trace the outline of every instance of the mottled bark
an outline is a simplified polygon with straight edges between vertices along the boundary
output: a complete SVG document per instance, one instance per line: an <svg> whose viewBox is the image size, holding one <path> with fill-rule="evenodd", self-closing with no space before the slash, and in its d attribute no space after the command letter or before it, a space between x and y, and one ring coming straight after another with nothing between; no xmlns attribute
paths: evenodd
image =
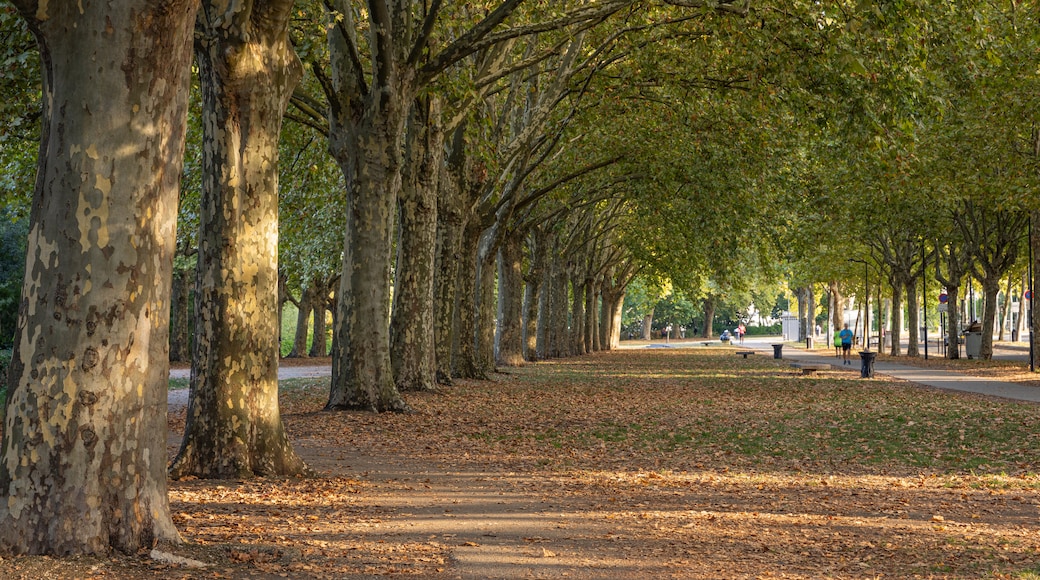
<svg viewBox="0 0 1040 580"><path fill-rule="evenodd" d="M391 321L391 361L397 388L402 391L428 391L435 389L436 379L434 322L434 273L437 244L437 196L444 148L442 132L439 126L440 106L436 97L417 102L409 126L407 154L403 178L404 185L400 197L400 227Z"/></svg>
<svg viewBox="0 0 1040 580"><path fill-rule="evenodd" d="M902 356L901 342L903 322L903 303L905 288L904 283L900 277L893 275L889 280L892 290L892 311L893 315L892 326L890 333L891 341L890 356ZM867 338L865 340L869 340L869 328L862 335ZM883 345L878 345L878 352L882 350ZM865 306L869 309L869 304ZM864 346L868 343L865 341Z"/></svg>
<svg viewBox="0 0 1040 580"><path fill-rule="evenodd" d="M0 474L0 552L7 554L104 554L114 549L133 554L160 541L180 541L169 512L165 465L169 319L178 191L184 143L195 2L135 0L114 3L86 0L72 5L22 0L14 2L39 41L43 75L43 125L17 334L9 374Z"/></svg>
<svg viewBox="0 0 1040 580"><path fill-rule="evenodd" d="M287 358L304 358L308 356L308 332L310 329L310 320L314 305L314 281L312 280L304 285L298 305L296 324L292 349L287 356Z"/></svg>
<svg viewBox="0 0 1040 580"><path fill-rule="evenodd" d="M328 352L327 313L329 309L329 283L328 279L322 279L312 295L312 319L311 346L308 353L310 357L325 357Z"/></svg>
<svg viewBox="0 0 1040 580"><path fill-rule="evenodd" d="M492 246L494 241L490 231L482 237L478 254L477 268L475 337L474 346L474 361L479 376L488 377L495 371L495 341L497 328L495 291L496 287L496 260L497 252Z"/></svg>
<svg viewBox="0 0 1040 580"><path fill-rule="evenodd" d="M621 326L625 293L625 286L608 285L602 292L602 307L604 327L602 331L604 338L603 346L605 350L612 350L618 348L620 344Z"/></svg>
<svg viewBox="0 0 1040 580"><path fill-rule="evenodd" d="M391 232L399 188L399 172L394 152L401 145L386 140L397 133L382 123L357 133L358 147L365 153L351 152L359 158L343 159L342 150L334 154L348 180L348 208L343 261L338 297L330 395L326 410L354 409L380 412L408 410L393 379L389 342Z"/></svg>
<svg viewBox="0 0 1040 580"><path fill-rule="evenodd" d="M545 340L542 330L545 326L540 314L543 310L546 303L544 299L546 293L544 289L546 266L548 255L544 237L534 232L527 238L530 258L528 271L525 277L524 308L524 320L523 355L526 361L534 361L541 357L539 349L539 342Z"/></svg>
<svg viewBox="0 0 1040 580"><path fill-rule="evenodd" d="M909 319L907 356L912 357L916 357L920 356L919 338L920 338L920 305L918 301L917 290L917 282L918 278L914 277L906 280L904 284L907 297L907 318ZM883 350L879 344L878 351Z"/></svg>
<svg viewBox="0 0 1040 580"><path fill-rule="evenodd" d="M568 277L560 262L563 258L558 258L553 272L551 286L550 315L551 324L550 335L550 344L549 357L560 358L568 355L568 331L570 324L569 316L570 306L568 299L569 283Z"/></svg>
<svg viewBox="0 0 1040 580"><path fill-rule="evenodd" d="M452 357L453 365L453 377L487 380L487 375L482 373L477 362L476 344L475 339L477 332L478 252L481 230L480 224L472 220L466 225L461 243L461 259L458 270L458 290L456 306L456 338Z"/></svg>
<svg viewBox="0 0 1040 580"><path fill-rule="evenodd" d="M837 282L830 282L828 286L832 305L830 314L831 326L829 330L828 343L833 346L834 333L839 331L843 328L844 322L845 299L842 295Z"/></svg>
<svg viewBox="0 0 1040 580"><path fill-rule="evenodd" d="M569 276L571 284L571 294L570 318L571 324L568 335L568 344L567 353L571 356L578 356L587 353L585 342L585 299L584 276L575 273Z"/></svg>
<svg viewBox="0 0 1040 580"><path fill-rule="evenodd" d="M1012 335L1012 340L1019 341L1023 341L1023 331L1026 318L1026 306L1028 301L1025 298L1025 293L1029 286L1028 275L1028 271L1022 273L1021 289L1018 295L1019 300L1018 315L1015 320Z"/></svg>
<svg viewBox="0 0 1040 580"><path fill-rule="evenodd" d="M585 301L584 310L585 315L584 328L585 326L584 340L585 352L590 353L599 350L597 343L598 339L598 330L597 285L595 280L590 278L586 278L584 286Z"/></svg>
<svg viewBox="0 0 1040 580"><path fill-rule="evenodd" d="M961 325L960 310L957 306L960 300L959 291L959 285L953 285L945 287L948 298L949 307L946 321L947 325L946 334L947 348L946 359L960 359L960 347L959 345Z"/></svg>
<svg viewBox="0 0 1040 580"><path fill-rule="evenodd" d="M798 341L804 341L808 335L808 315L809 292L808 288L803 287L796 289L798 329Z"/></svg>
<svg viewBox="0 0 1040 580"><path fill-rule="evenodd" d="M337 23L328 30L333 101L330 113L330 151L343 173L347 187L347 210L342 267L336 307L331 385L326 410L359 409L379 412L408 410L393 380L389 332L393 227L400 190L406 120L415 94L414 69L402 64L412 46L404 47L399 36L408 30L391 25L388 11L369 11L368 16L373 19L370 41L375 51L371 64L377 71L368 87L358 58L353 8L340 4Z"/></svg>
<svg viewBox="0 0 1040 580"><path fill-rule="evenodd" d="M984 299L983 317L981 322L982 334L982 338L979 356L980 360L991 360L993 355L993 331L996 319L997 303L997 298L1000 289L999 287L1000 279L994 276L982 280Z"/></svg>
<svg viewBox="0 0 1040 580"><path fill-rule="evenodd" d="M171 315L170 350L169 358L171 362L185 362L190 360L189 317L189 296L193 280L192 271L186 268L175 268L173 274L171 302Z"/></svg>
<svg viewBox="0 0 1040 580"><path fill-rule="evenodd" d="M523 347L523 274L521 269L522 253L522 239L516 235L505 235L502 241L498 256L498 319L500 331L498 343L497 364L505 366L518 366L524 364Z"/></svg>
<svg viewBox="0 0 1040 580"><path fill-rule="evenodd" d="M437 224L436 257L434 268L434 327L436 379L439 384L452 384L453 347L456 332L456 298L459 287L459 265L463 258L461 251L461 240L466 221L464 214L464 191L467 186L466 171L465 128L464 124L454 132L437 200Z"/></svg>
<svg viewBox="0 0 1040 580"><path fill-rule="evenodd" d="M293 450L281 420L278 401L279 320L277 316L279 276L277 266L278 204L278 141L284 111L303 70L286 34L291 1L213 4L206 0L196 26L196 54L203 97L203 171L196 302L196 331L185 436L170 469L171 477L238 478L260 475L296 475L306 472L306 466Z"/></svg>

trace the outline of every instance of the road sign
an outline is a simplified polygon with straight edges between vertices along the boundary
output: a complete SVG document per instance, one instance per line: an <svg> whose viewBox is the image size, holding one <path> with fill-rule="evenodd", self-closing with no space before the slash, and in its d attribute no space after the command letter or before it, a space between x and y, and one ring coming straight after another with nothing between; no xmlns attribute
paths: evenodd
<svg viewBox="0 0 1040 580"><path fill-rule="evenodd" d="M1024 295L1026 300L1031 300L1032 294L1031 290L1026 290L1025 295Z"/></svg>
<svg viewBox="0 0 1040 580"><path fill-rule="evenodd" d="M949 305L946 303L940 303L937 307L938 312L943 313L948 312Z"/></svg>
<svg viewBox="0 0 1040 580"><path fill-rule="evenodd" d="M945 293L941 293L938 298L939 298L939 302L942 304L946 304L948 301L948 294Z"/></svg>

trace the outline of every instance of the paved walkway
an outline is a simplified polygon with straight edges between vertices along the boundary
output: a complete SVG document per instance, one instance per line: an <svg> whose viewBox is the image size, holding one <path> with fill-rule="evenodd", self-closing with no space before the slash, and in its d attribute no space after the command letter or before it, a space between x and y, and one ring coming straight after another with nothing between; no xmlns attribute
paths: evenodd
<svg viewBox="0 0 1040 580"><path fill-rule="evenodd" d="M1029 402L1040 402L1040 388L999 381L994 381L981 377L943 370L922 368L884 361L875 363L875 374L881 374L923 385L949 390L975 393ZM862 363L854 351L852 366L843 366L840 359L833 356L813 353L788 345L783 348L783 358L787 360L831 364L835 370L846 370L860 375ZM332 370L327 366L279 367L279 379L302 377L330 376ZM779 341L779 337L748 337L744 343L735 346L773 356L772 343ZM1028 360L1028 348L1017 345L1000 345L994 353L995 358ZM621 348L703 348L702 341L684 341L668 343L661 342L649 344L627 345L623 342ZM170 391L169 400L171 406L182 406L187 404L188 388ZM171 378L188 377L190 371L185 369L171 371ZM712 343L719 344L716 338Z"/></svg>
<svg viewBox="0 0 1040 580"><path fill-rule="evenodd" d="M875 363L875 374L881 374L923 385L949 390L974 393L1028 402L1040 402L1040 388L1027 386L944 370L922 368L885 361ZM861 371L861 360L854 348L852 366L843 366L840 359L830 354L818 354L787 344L782 351L784 360L831 364L835 370L845 370L859 375ZM1028 346L1023 343L1015 344L1002 343L994 346L994 359L1028 361ZM743 344L733 346L762 353L772 357L774 353L771 345L781 341L780 337L748 337ZM623 342L621 348L702 348L704 342L700 340L688 341L656 342L649 345L643 344L627 346ZM718 338L711 341L713 345L719 346ZM930 356L938 356L933 351Z"/></svg>
<svg viewBox="0 0 1040 580"><path fill-rule="evenodd" d="M975 393L1023 401L1040 402L1040 388L993 380L946 370L922 368L885 361L876 361L874 366L875 374L881 374L923 385L949 390ZM843 366L840 359L831 355L823 355L809 352L786 345L782 351L783 359L817 363L832 364L835 370L843 369L861 374L861 362L858 352L853 352L851 366ZM768 352L769 356L773 356L773 350L771 346L767 350L758 345L754 345L755 350Z"/></svg>

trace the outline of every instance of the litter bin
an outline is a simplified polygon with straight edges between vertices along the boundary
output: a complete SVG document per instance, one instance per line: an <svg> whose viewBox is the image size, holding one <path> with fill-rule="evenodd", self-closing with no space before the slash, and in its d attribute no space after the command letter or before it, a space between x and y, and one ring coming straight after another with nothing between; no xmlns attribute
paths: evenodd
<svg viewBox="0 0 1040 580"><path fill-rule="evenodd" d="M971 359L977 358L980 356L982 337L982 332L975 332L969 331L965 333L965 351L968 358Z"/></svg>
<svg viewBox="0 0 1040 580"><path fill-rule="evenodd" d="M774 359L782 359L782 349L784 345L782 344L772 344L774 351Z"/></svg>
<svg viewBox="0 0 1040 580"><path fill-rule="evenodd" d="M878 352L872 351L860 351L859 353L861 357L861 378L873 378L874 374L874 362Z"/></svg>

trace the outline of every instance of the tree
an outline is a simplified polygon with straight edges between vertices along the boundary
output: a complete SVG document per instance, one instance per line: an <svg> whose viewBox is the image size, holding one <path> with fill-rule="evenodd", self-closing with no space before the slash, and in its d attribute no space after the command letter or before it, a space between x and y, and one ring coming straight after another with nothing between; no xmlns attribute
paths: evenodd
<svg viewBox="0 0 1040 580"><path fill-rule="evenodd" d="M247 1L220 5L205 2L196 29L197 52L203 95L203 179L196 307L196 338L187 422L181 448L170 469L172 477L236 478L270 474L295 475L306 471L303 462L293 451L281 421L278 406L279 321L278 316L277 217L278 142L284 111L301 74L300 64L286 36L291 0Z"/></svg>
<svg viewBox="0 0 1040 580"><path fill-rule="evenodd" d="M195 2L136 0L114 4L85 1L72 11L32 0L20 0L15 4L39 42L43 71L43 127L28 244L28 256L16 342L10 372L0 468L0 547L5 553L102 554L114 549L132 553L160 541L180 541L170 516L166 487L166 395L169 369L167 352L171 269L175 250L176 198L183 154Z"/></svg>

